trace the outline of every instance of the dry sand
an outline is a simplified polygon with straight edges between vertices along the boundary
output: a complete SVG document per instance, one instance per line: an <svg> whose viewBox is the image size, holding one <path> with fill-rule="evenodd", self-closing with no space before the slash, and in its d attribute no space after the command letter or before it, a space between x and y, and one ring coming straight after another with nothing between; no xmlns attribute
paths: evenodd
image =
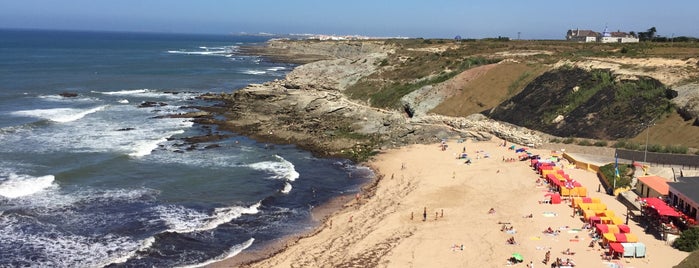
<svg viewBox="0 0 699 268"><path fill-rule="evenodd" d="M550 249L552 259L570 257L561 253L568 248L577 253L571 258L580 267L610 267L599 257L602 252L588 247L590 239L585 230L576 233L571 229L578 229L584 224L580 217L572 217L572 208L566 203L556 205L538 204L545 197L545 188L537 187L535 182L539 175L524 162L503 162L502 159L516 157L516 153L498 145L503 141L495 140L487 142L448 142L449 148L443 152L438 145L415 145L385 152L377 156L371 164L381 178L373 190L362 194L358 203L352 198L345 208L331 215L322 228L312 235L293 242L284 251L250 266L257 267L504 267L509 257L516 252L524 256L525 262L513 266L525 267L531 261L538 267L549 267L541 263L546 251ZM620 260L624 267L673 267L688 255L675 249L650 235L645 234L636 222L630 221L631 230L647 248L647 258ZM608 195L597 192L598 180L594 173L578 169L566 168L566 173L586 186L591 197L598 197L623 218L626 212L625 207ZM464 148L474 162L470 166L455 158ZM510 222L516 231L514 235L501 232L501 222ZM559 236L549 236L541 232L548 227L562 230ZM226 267L237 264L235 258L213 266ZM518 245L508 245L505 239L515 236ZM549 155L550 150L533 150L534 154ZM423 221L423 209L427 208L427 220ZM544 217L544 212L555 213L553 217ZM580 242L570 242L578 234ZM491 207L495 209L495 214L487 213ZM529 214L533 214L533 218L523 218ZM490 158L483 158L486 152Z"/></svg>

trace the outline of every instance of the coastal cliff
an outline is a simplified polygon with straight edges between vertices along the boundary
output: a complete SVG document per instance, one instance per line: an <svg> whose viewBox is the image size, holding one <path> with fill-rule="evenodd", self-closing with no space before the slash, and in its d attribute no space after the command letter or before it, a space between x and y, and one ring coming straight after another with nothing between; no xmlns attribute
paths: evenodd
<svg viewBox="0 0 699 268"><path fill-rule="evenodd" d="M697 60L692 58L682 60L653 58L649 59L589 58L572 61L566 51L554 53L549 50L563 50L550 44L520 43L513 45L492 44L416 43L409 41L290 41L276 40L263 47L245 49L272 58L309 62L297 67L283 79L260 84L254 84L227 94L201 96L220 104L204 109L212 114L196 119L201 123L218 125L223 129L246 135L265 142L292 143L321 155L344 157L362 161L383 149L418 143L434 143L446 138L488 140L494 136L519 144L540 145L557 136L599 139L634 138L644 129L637 123L679 112L690 120L697 120L696 84L686 83L697 77ZM683 132L698 132L691 124L679 129ZM644 94L634 93L637 88L648 88ZM664 69L647 67L659 62ZM647 107L640 111L633 107ZM526 45L527 50L516 47Z"/></svg>

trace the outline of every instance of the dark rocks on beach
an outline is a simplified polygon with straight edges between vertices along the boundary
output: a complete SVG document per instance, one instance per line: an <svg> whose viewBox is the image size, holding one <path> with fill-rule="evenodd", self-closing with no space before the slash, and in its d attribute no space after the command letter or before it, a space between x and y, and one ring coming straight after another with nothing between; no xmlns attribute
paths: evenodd
<svg viewBox="0 0 699 268"><path fill-rule="evenodd" d="M129 131L134 130L136 129L132 127L128 127L126 128L122 128L115 130L118 131Z"/></svg>

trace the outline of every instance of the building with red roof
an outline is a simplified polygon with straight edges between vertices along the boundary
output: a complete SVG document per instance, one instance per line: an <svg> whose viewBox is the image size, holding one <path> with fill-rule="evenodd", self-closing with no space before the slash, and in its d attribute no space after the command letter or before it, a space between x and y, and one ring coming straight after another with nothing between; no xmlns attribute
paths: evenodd
<svg viewBox="0 0 699 268"><path fill-rule="evenodd" d="M636 191L639 197L664 197L668 195L669 191L669 187L667 179L662 177L656 176L646 176L644 177L639 177L638 182L636 186Z"/></svg>

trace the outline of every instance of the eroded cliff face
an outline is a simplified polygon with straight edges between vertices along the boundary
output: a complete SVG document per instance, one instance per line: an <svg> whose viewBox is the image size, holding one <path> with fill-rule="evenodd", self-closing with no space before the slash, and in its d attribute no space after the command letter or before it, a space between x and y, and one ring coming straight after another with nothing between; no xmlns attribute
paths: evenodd
<svg viewBox="0 0 699 268"><path fill-rule="evenodd" d="M203 96L202 98L219 101L219 105L207 109L212 116L198 118L198 123L217 124L222 128L253 137L259 140L278 143L292 143L322 155L347 157L357 160L363 160L378 149L417 143L433 143L445 138L459 137L480 140L488 140L494 135L523 144L541 144L544 134L529 130L509 124L496 122L479 115L463 118L429 115L412 118L402 111L378 109L349 99L341 92L348 86L378 70L379 63L387 56L387 52L376 52L362 53L354 57L318 61L297 67L284 79L249 86L229 94Z"/></svg>
<svg viewBox="0 0 699 268"><path fill-rule="evenodd" d="M487 116L476 114L451 117L433 114L432 109L449 98L458 98L464 84L489 76L472 72L488 72L495 65L487 65L464 72L446 81L422 87L411 93L403 93L403 110L390 110L371 107L366 100L353 100L346 97L345 90L368 79L378 86L395 82L380 74L394 74L399 69L390 62L403 65L421 57L397 55L400 49L380 41L355 41L323 42L315 41L289 42L275 41L262 53L296 57L300 55L312 55L313 61L296 68L283 79L246 87L229 94L202 96L221 103L206 109L211 114L197 118L200 123L220 125L224 129L250 136L265 142L292 143L322 155L347 157L357 160L364 160L379 149L418 143L432 143L444 138L456 138L486 140L495 136L515 143L537 145L545 142L554 135L608 139L632 137L642 130L641 122L648 122L659 113L672 109L671 99L692 118L697 114L697 86L676 87L673 92L656 78L640 75L644 67L591 59L590 63L603 62L610 69L602 69L587 65L584 59L572 63L566 60L548 64L537 56L554 57L550 54L522 55L517 53L497 54L506 63L539 64L549 71L522 85L522 90L504 88L499 92L492 91L491 98L515 95L498 105L483 107ZM672 61L676 66L650 72L666 81L675 81L665 75L691 69L697 62L691 59L680 62ZM404 53L427 53L425 57L438 60L450 51L420 51L403 49ZM681 73L683 77L693 77L694 73ZM665 94L658 94L657 88L666 90ZM637 93L638 88L650 91ZM512 79L514 83L525 79ZM453 60L453 55L445 59Z"/></svg>

